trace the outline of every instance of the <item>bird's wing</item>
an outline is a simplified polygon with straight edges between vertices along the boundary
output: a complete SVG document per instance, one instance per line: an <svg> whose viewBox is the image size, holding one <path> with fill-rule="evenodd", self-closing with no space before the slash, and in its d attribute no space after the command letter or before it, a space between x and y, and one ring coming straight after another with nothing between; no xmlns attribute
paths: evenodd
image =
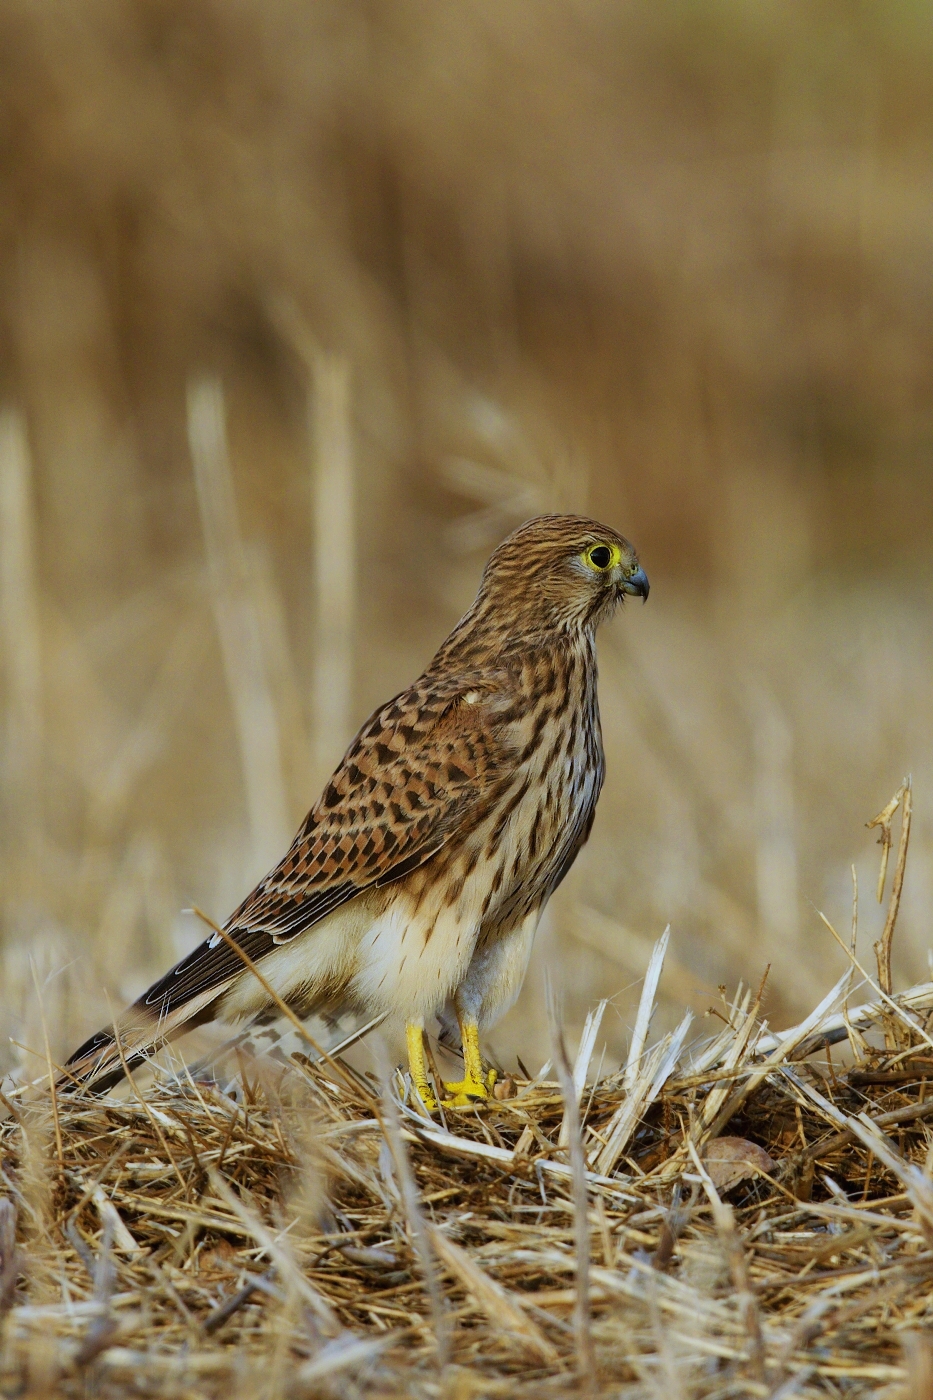
<svg viewBox="0 0 933 1400"><path fill-rule="evenodd" d="M403 878L442 848L453 830L462 831L466 811L483 800L489 786L502 772L504 752L475 676L468 683L455 679L404 692L386 705L362 729L282 861L245 900L227 923L228 933L248 928L268 932L277 944L288 940L364 889Z"/></svg>
<svg viewBox="0 0 933 1400"><path fill-rule="evenodd" d="M389 702L363 727L281 862L260 882L228 920L224 932L256 962L276 945L291 940L361 892L403 878L441 850L453 832L468 832L474 813L483 814L495 784L507 780L512 767L499 720L507 705L508 678L494 674L420 682ZM206 994L219 991L244 969L236 950L215 933L149 989L136 1005L150 1010L168 1029L180 1007L203 1008Z"/></svg>

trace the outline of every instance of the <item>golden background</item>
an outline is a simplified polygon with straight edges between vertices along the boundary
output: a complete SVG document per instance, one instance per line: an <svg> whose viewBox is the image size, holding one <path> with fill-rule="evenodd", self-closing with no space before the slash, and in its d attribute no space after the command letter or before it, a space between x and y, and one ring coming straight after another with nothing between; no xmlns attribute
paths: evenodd
<svg viewBox="0 0 933 1400"><path fill-rule="evenodd" d="M809 1009L843 963L815 909L848 926L853 860L860 875L863 956L883 921L873 896L877 851L864 827L910 770L916 811L894 969L900 981L926 978L933 876L931 564L933 15L927 5L466 0L451 5L400 0L104 0L90 5L6 3L0 12L0 659L2 663L2 1068L38 1063L38 986L57 1058L134 995L201 936L190 905L223 919L281 851L353 731L375 705L416 675L472 596L487 552L518 521L545 508L593 513L634 540L653 586L648 607L628 607L601 635L601 689L609 774L592 840L551 907L522 1000L491 1039L505 1059L546 1053L543 977L549 967L572 1028L597 997L616 995L604 1024L610 1057L621 1053L651 944L670 921L673 951L661 985L665 1015L707 1006L772 963L765 1010L775 1025Z"/></svg>

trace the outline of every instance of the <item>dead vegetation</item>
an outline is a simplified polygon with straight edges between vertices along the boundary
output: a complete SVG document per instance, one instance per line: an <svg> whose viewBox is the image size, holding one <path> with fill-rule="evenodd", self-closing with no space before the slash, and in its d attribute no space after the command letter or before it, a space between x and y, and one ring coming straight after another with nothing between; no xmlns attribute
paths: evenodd
<svg viewBox="0 0 933 1400"><path fill-rule="evenodd" d="M854 930L845 973L802 1024L778 1035L761 1017L762 988L723 1001L717 1033L693 1037L690 1018L652 1044L649 1029L668 939L660 940L647 973L626 1064L590 1078L605 1002L590 1014L573 1065L554 1021L554 1068L506 1075L491 1112L426 1118L399 1073L353 1067L343 1054L295 1053L287 1064L244 1057L240 1048L192 1071L179 1060L103 1099L7 1082L0 1142L4 1196L0 1204L0 1391L6 1395L597 1395L695 1397L929 1396L932 1243L933 982L893 995L883 989L891 943L878 943L879 979L864 969ZM894 931L901 886L895 871L887 922ZM903 822L896 866L903 877L910 821ZM883 853L887 857L892 810L883 813Z"/></svg>

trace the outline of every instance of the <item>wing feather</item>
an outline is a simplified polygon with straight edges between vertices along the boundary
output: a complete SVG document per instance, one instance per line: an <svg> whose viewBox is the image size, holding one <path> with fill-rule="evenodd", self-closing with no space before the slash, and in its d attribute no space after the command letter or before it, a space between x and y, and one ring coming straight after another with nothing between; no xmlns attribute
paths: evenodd
<svg viewBox="0 0 933 1400"><path fill-rule="evenodd" d="M452 831L461 830L469 809L482 803L505 766L505 752L492 727L483 723L476 707L482 696L501 690L502 676L450 678L427 687L423 682L390 700L361 730L282 861L249 895L224 928L237 938L242 930L263 930L277 943L288 941L367 888L383 886L412 872L443 849Z"/></svg>

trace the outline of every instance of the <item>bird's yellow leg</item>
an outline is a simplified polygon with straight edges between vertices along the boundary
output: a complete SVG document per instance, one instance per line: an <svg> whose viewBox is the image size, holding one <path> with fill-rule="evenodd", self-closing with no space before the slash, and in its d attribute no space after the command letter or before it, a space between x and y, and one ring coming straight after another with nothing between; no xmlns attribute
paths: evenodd
<svg viewBox="0 0 933 1400"><path fill-rule="evenodd" d="M427 1110L432 1111L438 1107L433 1089L428 1078L423 1028L420 1024L408 1023L406 1027L406 1039L412 1083Z"/></svg>
<svg viewBox="0 0 933 1400"><path fill-rule="evenodd" d="M484 1070L479 1043L479 1029L475 1020L458 1016L461 1034L464 1060L464 1079L455 1083L445 1083L445 1088L452 1097L444 1100L444 1108L471 1107L488 1099L497 1077L495 1069Z"/></svg>

